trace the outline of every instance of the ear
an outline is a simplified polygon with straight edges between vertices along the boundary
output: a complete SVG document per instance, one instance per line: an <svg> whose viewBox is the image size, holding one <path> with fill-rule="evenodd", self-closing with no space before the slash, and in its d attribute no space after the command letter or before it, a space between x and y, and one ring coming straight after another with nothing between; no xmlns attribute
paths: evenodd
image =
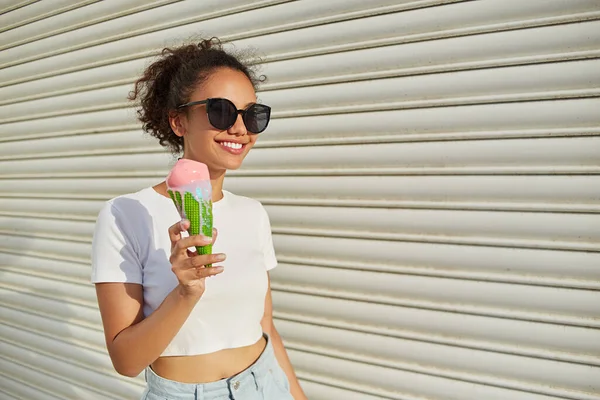
<svg viewBox="0 0 600 400"><path fill-rule="evenodd" d="M187 119L183 113L180 113L173 111L169 113L169 123L171 128L176 135L180 137L184 136L186 132L187 123Z"/></svg>

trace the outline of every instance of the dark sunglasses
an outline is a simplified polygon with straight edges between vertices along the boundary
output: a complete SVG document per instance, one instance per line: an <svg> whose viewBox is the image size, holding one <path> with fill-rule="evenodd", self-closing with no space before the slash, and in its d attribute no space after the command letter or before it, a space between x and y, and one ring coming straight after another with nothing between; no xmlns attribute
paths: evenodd
<svg viewBox="0 0 600 400"><path fill-rule="evenodd" d="M208 119L211 125L220 130L227 130L235 124L238 114L242 114L242 119L248 131L254 134L262 133L267 127L270 120L271 107L261 104L253 104L244 110L239 110L230 100L222 98L209 98L205 100L189 102L178 106L177 109L202 104L206 104Z"/></svg>

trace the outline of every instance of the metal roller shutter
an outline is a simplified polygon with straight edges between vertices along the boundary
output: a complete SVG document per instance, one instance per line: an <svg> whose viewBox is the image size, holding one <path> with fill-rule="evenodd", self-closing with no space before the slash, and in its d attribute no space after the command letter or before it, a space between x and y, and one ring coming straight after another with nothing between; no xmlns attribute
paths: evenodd
<svg viewBox="0 0 600 400"><path fill-rule="evenodd" d="M99 208L106 199L153 184L163 178L173 158L142 134L126 96L135 78L161 48L198 34L218 36L240 48L252 46L262 52L263 72L269 77L258 97L275 108L274 121L241 170L229 174L227 189L262 200L271 217L280 267L272 272L276 322L310 399L592 400L600 398L600 4L597 0L362 1L125 1L5 1L0 9L0 393L4 399L133 399L142 392L143 378L123 379L114 372L106 354L94 290L89 281L89 256L93 226Z"/></svg>

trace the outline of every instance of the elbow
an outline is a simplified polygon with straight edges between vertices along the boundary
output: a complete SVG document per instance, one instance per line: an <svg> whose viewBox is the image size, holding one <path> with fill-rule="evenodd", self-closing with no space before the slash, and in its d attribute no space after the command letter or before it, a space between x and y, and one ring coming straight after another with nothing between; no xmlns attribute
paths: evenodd
<svg viewBox="0 0 600 400"><path fill-rule="evenodd" d="M110 357L114 368L117 373L123 376L129 377L133 378L138 376L145 368L146 366L136 363L132 362L130 355L126 354L119 355L109 351Z"/></svg>
<svg viewBox="0 0 600 400"><path fill-rule="evenodd" d="M133 365L128 365L125 363L118 363L113 361L113 365L116 372L123 376L134 378L138 376L144 369Z"/></svg>
<svg viewBox="0 0 600 400"><path fill-rule="evenodd" d="M121 375L126 377L133 378L137 377L141 372L142 371L137 372L125 371L124 372L116 371Z"/></svg>

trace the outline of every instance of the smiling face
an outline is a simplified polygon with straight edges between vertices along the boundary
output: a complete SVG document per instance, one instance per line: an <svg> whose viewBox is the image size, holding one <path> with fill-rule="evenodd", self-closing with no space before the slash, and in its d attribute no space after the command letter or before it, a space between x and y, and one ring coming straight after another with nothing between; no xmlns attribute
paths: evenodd
<svg viewBox="0 0 600 400"><path fill-rule="evenodd" d="M184 139L184 158L201 162L207 165L211 174L219 175L228 170L237 170L257 139L257 135L248 132L240 114L238 115L235 124L226 130L221 130L211 125L208 119L205 104L188 107L185 111L170 117L170 122L173 132ZM222 68L214 71L207 80L197 87L189 98L189 102L204 100L210 98L224 98L229 100L239 109L245 109L257 101L253 85L244 73L227 68Z"/></svg>

